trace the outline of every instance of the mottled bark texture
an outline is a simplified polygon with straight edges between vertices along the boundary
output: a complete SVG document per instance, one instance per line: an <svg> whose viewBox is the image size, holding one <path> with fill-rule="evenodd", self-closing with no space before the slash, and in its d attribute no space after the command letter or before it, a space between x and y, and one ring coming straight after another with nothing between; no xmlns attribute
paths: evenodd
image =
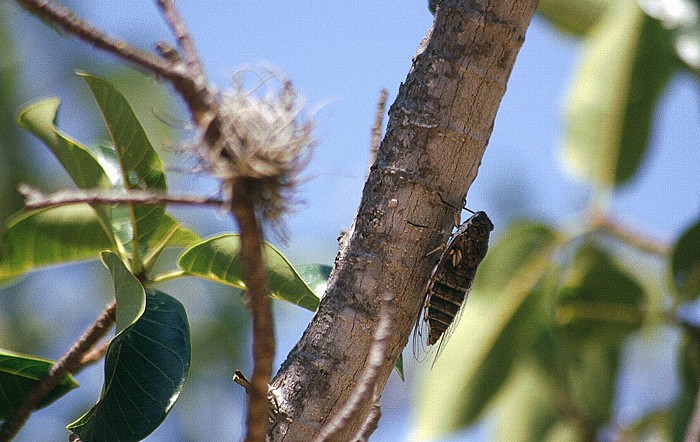
<svg viewBox="0 0 700 442"><path fill-rule="evenodd" d="M435 22L419 49L410 72L391 108L388 129L364 189L359 210L353 225L343 240L328 289L317 314L273 381L272 390L279 406L276 421L268 433L272 441L308 441L313 439L320 427L342 407L357 382L371 344L381 297L394 298L396 307L395 331L378 384L383 388L396 360L406 345L419 311L424 291L436 257L427 255L446 241L470 185L476 177L510 73L536 7L537 0L443 0L439 5ZM373 405L369 400L355 421L345 428L337 440L349 440L357 431Z"/></svg>

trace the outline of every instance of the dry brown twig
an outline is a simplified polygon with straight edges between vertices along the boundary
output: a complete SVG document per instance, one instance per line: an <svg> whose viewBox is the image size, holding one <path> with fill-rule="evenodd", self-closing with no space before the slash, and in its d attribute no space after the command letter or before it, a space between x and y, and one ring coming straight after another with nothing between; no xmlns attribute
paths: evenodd
<svg viewBox="0 0 700 442"><path fill-rule="evenodd" d="M384 87L381 91L377 104L374 123L372 127L371 136L370 148L369 169L375 163L383 135L383 131L382 129L388 94L388 90Z"/></svg>
<svg viewBox="0 0 700 442"><path fill-rule="evenodd" d="M314 441L319 442L334 440L345 429L348 424L361 410L368 398L376 392L377 381L387 357L387 352L393 330L393 323L396 313L396 308L393 297L385 295L380 304L378 319L374 335L365 366L358 376L358 381L351 394L345 403L340 409L319 431ZM366 418L364 422L370 422L368 426L363 425L359 434L370 431L372 419ZM379 408L376 399L372 410Z"/></svg>
<svg viewBox="0 0 700 442"><path fill-rule="evenodd" d="M9 441L15 436L26 422L33 411L37 409L40 403L61 381L68 374L75 374L87 364L84 360L86 355L107 333L116 320L116 302L112 302L102 313L98 318L83 334L69 350L66 354L61 357L52 367L48 373L27 395L18 409L0 426L0 441Z"/></svg>
<svg viewBox="0 0 700 442"><path fill-rule="evenodd" d="M205 70L191 37L172 0L158 0L158 4L177 41L177 49L162 43L158 45L160 56L136 48L129 43L106 34L80 18L70 10L52 1L36 0L16 0L20 5L35 15L71 34L130 63L137 65L168 81L183 98L189 109L193 121L201 134L200 149L191 153L199 156L208 172L221 180L227 203L240 230L243 262L253 321L253 342L254 364L249 403L246 441L264 441L267 428L268 405L267 396L275 345L273 324L262 252L263 244L261 221L278 221L288 207L286 198L297 182L297 176L308 159L308 148L313 144L311 136L312 124L300 117L299 99L290 84L284 80L278 94L259 98L240 90L220 95L208 81ZM181 200L169 202L191 203ZM158 202L168 202L165 197Z"/></svg>
<svg viewBox="0 0 700 442"><path fill-rule="evenodd" d="M113 191L101 189L97 190L70 189L49 193L44 193L28 184L22 184L18 187L18 191L25 199L25 207L29 209L37 209L83 203L112 204L136 204L153 205L166 203L171 204L221 207L227 202L219 198L204 197L193 195L169 195L159 192L136 190L132 190L128 192L120 191Z"/></svg>
<svg viewBox="0 0 700 442"><path fill-rule="evenodd" d="M396 308L393 297L385 295L380 305L377 324L365 367L359 375L359 379L351 394L339 412L326 422L315 437L315 442L320 442L334 439L358 413L364 402L370 394L374 394L374 404L354 440L367 440L376 429L378 420L381 416L380 397L377 386L377 380L382 366L386 357L389 339L393 330L392 324L396 313ZM371 133L369 168L374 164L380 146L383 133L382 126L388 92L388 89L382 89L378 100L374 122Z"/></svg>

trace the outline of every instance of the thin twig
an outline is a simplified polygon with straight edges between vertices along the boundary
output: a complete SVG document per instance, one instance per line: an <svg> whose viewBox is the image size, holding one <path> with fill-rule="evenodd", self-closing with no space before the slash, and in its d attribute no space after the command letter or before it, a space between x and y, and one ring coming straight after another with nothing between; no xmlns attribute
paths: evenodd
<svg viewBox="0 0 700 442"><path fill-rule="evenodd" d="M365 420L355 436L352 440L354 442L367 442L369 438L377 429L379 420L381 417L381 407L380 401L381 397L377 390L377 386L375 384L374 402Z"/></svg>
<svg viewBox="0 0 700 442"><path fill-rule="evenodd" d="M232 187L232 209L239 226L243 267L250 303L253 327L253 373L249 388L249 405L247 419L247 432L245 440L249 442L265 441L267 431L270 408L268 394L275 349L274 328L270 299L268 295L267 280L262 251L263 237L252 202L247 198L251 193L247 187L255 182L238 181Z"/></svg>
<svg viewBox="0 0 700 442"><path fill-rule="evenodd" d="M88 42L97 47L119 56L125 60L145 68L159 76L170 78L176 75L173 63L157 57L132 45L127 42L108 35L81 19L69 9L52 1L40 0L17 0L18 4L33 14Z"/></svg>
<svg viewBox="0 0 700 442"><path fill-rule="evenodd" d="M84 355L80 362L80 365L73 374L77 374L78 373L88 366L98 362L103 358L107 351L112 341L108 341L103 343L99 346L93 349Z"/></svg>
<svg viewBox="0 0 700 442"><path fill-rule="evenodd" d="M371 134L370 155L368 164L370 169L374 163L375 163L383 135L383 122L388 94L388 90L384 87L381 91L377 104L375 119L372 129Z"/></svg>
<svg viewBox="0 0 700 442"><path fill-rule="evenodd" d="M172 0L158 0L158 4L162 10L165 18L177 40L178 44L182 50L186 62L191 73L200 76L204 76L205 70L195 46L194 42L187 30L186 26Z"/></svg>
<svg viewBox="0 0 700 442"><path fill-rule="evenodd" d="M0 426L0 441L9 441L15 436L25 423L33 411L37 409L40 403L64 378L67 374L76 372L81 366L84 355L108 332L115 320L116 308L116 301L113 301L102 313L97 319L83 334L79 339L52 367L49 371L32 389L25 397L19 408Z"/></svg>
<svg viewBox="0 0 700 442"><path fill-rule="evenodd" d="M181 61L176 57L161 58L145 53L122 41L114 39L99 31L66 9L43 0L16 0L31 12L88 42L121 58L144 68L168 80L183 98L189 109L193 120L202 132L203 141L213 153L221 152L222 157L229 155L231 161L235 163L235 148L230 152L232 142L239 141L235 136L236 128L231 125L231 118L221 113L221 104L214 88L208 82L200 60L184 25L170 0L160 0L160 4L183 52ZM240 230L244 273L250 297L253 322L253 339L254 369L251 383L247 441L264 441L267 428L267 415L269 408L267 397L268 384L271 376L275 344L271 308L262 256L263 242L262 232L256 216L256 202L252 196L259 194L260 182L253 179L243 178L225 184L231 191L231 208Z"/></svg>
<svg viewBox="0 0 700 442"><path fill-rule="evenodd" d="M668 256L670 247L660 241L648 238L648 235L633 231L626 225L616 220L601 215L593 214L593 226L606 233L621 240L625 243L641 251L663 257Z"/></svg>
<svg viewBox="0 0 700 442"><path fill-rule="evenodd" d="M233 381L245 389L245 390L247 394L250 386L250 382L243 374L240 370L235 370L233 378L232 377Z"/></svg>
<svg viewBox="0 0 700 442"><path fill-rule="evenodd" d="M169 80L174 87L183 98L190 110L193 120L200 126L211 121L211 112L216 102L212 88L208 86L206 78L203 74L197 75L188 71L188 67L192 66L195 62L188 60L179 61L175 58L161 58L140 49L125 41L111 36L101 31L86 21L81 19L72 11L56 2L44 0L15 0L25 9L47 22L54 24L65 31L128 62L144 68L157 76Z"/></svg>
<svg viewBox="0 0 700 442"><path fill-rule="evenodd" d="M382 299L379 311L379 316L373 340L368 353L366 365L360 373L358 382L345 403L339 410L319 431L313 442L321 442L333 440L341 433L356 416L365 402L373 393L386 358L389 345L393 330L393 324L396 312L396 308L393 299Z"/></svg>
<svg viewBox="0 0 700 442"><path fill-rule="evenodd" d="M205 206L221 206L226 202L222 199L192 195L168 195L164 193L147 190L114 191L101 189L96 190L68 189L46 194L28 184L19 184L18 191L25 199L25 206L30 209L37 209L83 203L96 204L140 204L147 205L170 204Z"/></svg>

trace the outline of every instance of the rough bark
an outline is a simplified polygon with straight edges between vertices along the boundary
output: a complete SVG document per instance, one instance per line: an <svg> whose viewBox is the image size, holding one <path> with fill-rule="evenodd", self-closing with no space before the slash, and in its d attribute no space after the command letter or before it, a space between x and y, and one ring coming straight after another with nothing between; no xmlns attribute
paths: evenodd
<svg viewBox="0 0 700 442"><path fill-rule="evenodd" d="M537 4L537 0L442 0L435 22L415 56L412 68L391 109L388 129L364 189L359 210L353 225L343 240L328 289L317 314L273 381L272 388L278 407L276 421L268 433L272 441L311 441L322 425L342 407L356 383L372 342L380 299L393 298L396 304L395 330L378 384L383 388L396 360L406 345L419 311L426 284L436 258L428 253L447 241L467 191L477 174L509 76ZM373 405L369 400L355 421L347 427L337 440L347 440L356 433Z"/></svg>

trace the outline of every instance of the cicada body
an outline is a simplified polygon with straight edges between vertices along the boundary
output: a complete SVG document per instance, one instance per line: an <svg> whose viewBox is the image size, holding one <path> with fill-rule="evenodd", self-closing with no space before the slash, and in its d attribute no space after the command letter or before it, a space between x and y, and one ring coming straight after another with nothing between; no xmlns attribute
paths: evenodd
<svg viewBox="0 0 700 442"><path fill-rule="evenodd" d="M449 337L449 332L453 329L464 306L467 297L477 270L487 252L490 233L494 227L485 212L479 211L459 226L457 230L450 238L439 260L432 273L427 286L422 309L416 325L416 331L413 338L432 346L440 341L438 349L439 353ZM416 346L414 341L414 351Z"/></svg>

